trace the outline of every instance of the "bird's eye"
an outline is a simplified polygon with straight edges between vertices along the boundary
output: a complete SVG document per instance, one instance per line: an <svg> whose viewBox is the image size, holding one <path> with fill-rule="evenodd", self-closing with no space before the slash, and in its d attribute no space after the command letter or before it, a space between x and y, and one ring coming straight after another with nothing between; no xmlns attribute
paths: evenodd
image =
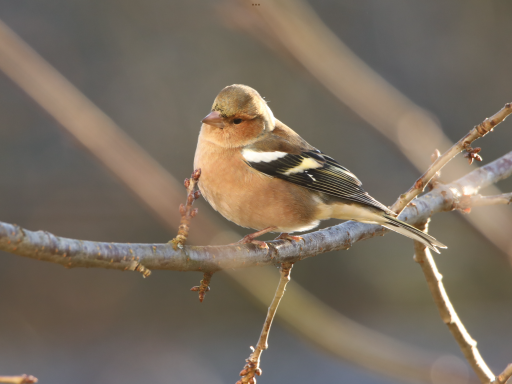
<svg viewBox="0 0 512 384"><path fill-rule="evenodd" d="M234 124L240 124L242 121L242 119L238 118L233 120Z"/></svg>

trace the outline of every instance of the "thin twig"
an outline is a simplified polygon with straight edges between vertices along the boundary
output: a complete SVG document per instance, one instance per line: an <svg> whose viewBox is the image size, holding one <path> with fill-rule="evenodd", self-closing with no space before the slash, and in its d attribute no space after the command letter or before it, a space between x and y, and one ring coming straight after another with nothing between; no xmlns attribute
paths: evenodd
<svg viewBox="0 0 512 384"><path fill-rule="evenodd" d="M494 384L505 384L512 376L512 364L509 364L501 374L496 377L495 381L491 382Z"/></svg>
<svg viewBox="0 0 512 384"><path fill-rule="evenodd" d="M435 173L435 174L427 185L425 189L429 191L430 191L436 187L439 183L439 179L441 175L441 171L439 169L439 171ZM440 151L436 148L434 152L431 156L431 162L434 163L441 155Z"/></svg>
<svg viewBox="0 0 512 384"><path fill-rule="evenodd" d="M260 367L260 360L262 352L268 348L268 338L271 326L280 302L285 292L286 286L290 279L290 273L294 263L282 263L280 269L280 280L273 299L268 311L258 343L256 347L246 361L244 368L240 373L241 379L235 384L255 384L256 380L255 375L261 375L262 371Z"/></svg>
<svg viewBox="0 0 512 384"><path fill-rule="evenodd" d="M24 375L16 376L0 376L0 383L17 384L30 384L37 383L39 379L31 375L22 374Z"/></svg>
<svg viewBox="0 0 512 384"><path fill-rule="evenodd" d="M474 160L476 160L480 162L483 160L481 156L482 155L477 154L481 151L481 148L472 148L470 144L468 143L464 148L466 152L463 156L463 157L468 159L468 163L471 165L472 164Z"/></svg>
<svg viewBox="0 0 512 384"><path fill-rule="evenodd" d="M146 278L150 276L151 274L151 270L150 270L141 264L139 263L137 263L134 268L133 270L142 274L143 278Z"/></svg>
<svg viewBox="0 0 512 384"><path fill-rule="evenodd" d="M183 249L184 244L185 244L189 234L190 224L191 219L197 215L198 209L192 209L192 206L195 200L199 198L201 194L199 190L195 192L195 188L199 180L201 173L201 169L196 169L192 174L190 179L185 179L184 184L187 191L187 200L186 205L180 204L179 210L180 212L181 218L177 236L169 242L173 245L174 250Z"/></svg>
<svg viewBox="0 0 512 384"><path fill-rule="evenodd" d="M413 185L408 191L400 196L391 208L395 212L399 213L417 196L422 192L426 186L435 175L439 171L455 156L467 148L468 148L472 154L475 150L471 149L470 144L474 141L484 136L491 131L509 115L512 113L512 103L507 103L504 107L490 118L487 118L481 123L475 127L466 135L455 144L447 151L437 159Z"/></svg>
<svg viewBox="0 0 512 384"><path fill-rule="evenodd" d="M435 303L440 313L441 318L448 327L470 365L473 369L482 383L490 383L496 378L481 356L478 350L476 341L472 339L459 318L448 297L442 281L442 275L438 272L437 267L429 250L421 243L414 241L415 257L415 261L420 264ZM421 226L417 226L421 229L426 231L427 227L427 221Z"/></svg>
<svg viewBox="0 0 512 384"><path fill-rule="evenodd" d="M436 364L440 357L440 353L436 351L429 351L394 338L364 326L345 316L320 300L292 279L286 287L286 300L282 301L276 316L279 320L301 336L301 338L342 361L349 362L382 377L390 378L392 382L403 382L432 384L432 368L438 371L445 379L444 383L455 383L476 384L481 382L472 377L468 379L466 370L455 366L440 366ZM273 296L274 288L260 282L268 280L269 268L260 268L246 271L237 271L231 274L241 287L251 292L257 291L256 299L263 305L268 305L268 298Z"/></svg>
<svg viewBox="0 0 512 384"><path fill-rule="evenodd" d="M507 193L502 195L490 196L484 196L480 195L472 196L471 201L471 206L486 206L491 205L512 204L512 193Z"/></svg>
<svg viewBox="0 0 512 384"><path fill-rule="evenodd" d="M200 286L195 286L190 289L192 291L198 291L199 298L200 302L203 302L206 292L210 291L210 286L209 286L213 273L214 272L208 272L204 273L203 278L200 282Z"/></svg>
<svg viewBox="0 0 512 384"><path fill-rule="evenodd" d="M507 193L499 195L491 196L483 196L479 194L475 195L464 195L460 198L458 203L455 208L460 210L466 213L470 212L472 207L482 206L497 205L506 205L512 203L512 193Z"/></svg>

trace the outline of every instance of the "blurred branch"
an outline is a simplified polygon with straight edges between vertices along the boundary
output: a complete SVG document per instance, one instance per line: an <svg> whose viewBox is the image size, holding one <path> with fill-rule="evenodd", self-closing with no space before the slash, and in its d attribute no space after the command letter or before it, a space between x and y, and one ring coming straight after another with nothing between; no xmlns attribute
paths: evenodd
<svg viewBox="0 0 512 384"><path fill-rule="evenodd" d="M168 227L174 228L181 218L175 202L182 200L181 187L182 183L176 180L127 135L105 114L4 24L0 20L0 69L18 85L57 121L66 132L70 134L103 165L135 194L143 204L149 208L158 219ZM217 230L206 214L196 220L194 226L195 232L190 234L193 242L197 233L209 237L213 237Z"/></svg>
<svg viewBox="0 0 512 384"><path fill-rule="evenodd" d="M281 56L299 63L312 76L338 99L369 124L395 144L398 148L421 173L428 168L431 151L436 147L443 151L450 148L453 144L430 113L418 106L371 68L341 41L323 22L306 1L296 0L276 0L266 3L260 7L251 7L251 3L244 0L226 0L219 13L226 26L243 30ZM512 238L508 235L512 224L512 219L503 210L490 208L485 212L477 212L463 217L490 241L509 257L512 264ZM443 180L452 180L467 172L468 167L463 158L455 158L448 169L444 170ZM497 187L493 186L489 193L495 195L502 193Z"/></svg>
<svg viewBox="0 0 512 384"><path fill-rule="evenodd" d="M509 364L501 374L497 377L493 383L500 384L505 384L512 376L512 364Z"/></svg>
<svg viewBox="0 0 512 384"><path fill-rule="evenodd" d="M512 203L512 193L508 193L504 194L492 196L483 196L479 194L471 196L472 195L464 195L460 198L456 208L466 213L469 213L472 207L480 206L499 205L504 205Z"/></svg>
<svg viewBox="0 0 512 384"><path fill-rule="evenodd" d="M470 206L484 206L491 205L510 204L512 201L512 193L505 194L494 196L484 196L480 195L472 196Z"/></svg>
<svg viewBox="0 0 512 384"><path fill-rule="evenodd" d="M260 366L260 360L262 352L268 348L268 338L271 326L278 307L286 289L286 285L290 280L290 273L294 263L283 263L280 267L280 280L267 314L259 340L256 347L253 352L247 360L243 370L239 373L242 377L236 384L255 384L256 382L255 375L260 376L262 372Z"/></svg>
<svg viewBox="0 0 512 384"><path fill-rule="evenodd" d="M37 383L39 379L31 375L22 374L24 375L16 376L0 376L0 383L17 384L30 384Z"/></svg>
<svg viewBox="0 0 512 384"><path fill-rule="evenodd" d="M507 103L504 107L490 118L486 118L482 123L476 126L467 134L442 155L438 157L434 162L406 193L402 194L393 205L391 209L398 213L402 211L407 205L411 201L422 192L430 181L436 174L439 171L458 154L466 149L471 156L476 151L471 149L470 144L474 141L484 136L491 131L499 124L504 121L505 118L512 113L512 103ZM493 205L491 203L487 205Z"/></svg>
<svg viewBox="0 0 512 384"><path fill-rule="evenodd" d="M332 251L349 249L353 244L389 232L381 226L349 221L326 229L302 235L304 242L293 242L282 240L268 242L269 249L263 249L252 244L238 244L219 246L185 246L181 249L174 250L170 244L137 244L105 243L62 238L43 231L32 232L10 224L0 222L0 250L27 257L59 264L69 268L76 267L94 267L124 270L136 270L139 265L149 269L213 272L223 269L244 268L300 261L305 258ZM413 225L424 222L434 213L450 211L457 207L462 196L467 195L467 191L477 191L482 187L512 174L512 151L508 154L458 180L451 184L445 186L441 184L430 192L415 200L415 204L404 209L399 218Z"/></svg>
<svg viewBox="0 0 512 384"><path fill-rule="evenodd" d="M448 327L453 336L457 342L466 359L480 380L482 384L496 383L505 384L512 375L512 364L509 364L499 376L494 375L481 356L477 347L477 343L469 334L462 323L449 299L448 295L442 282L443 277L439 272L429 249L419 242L414 242L415 255L414 259L421 267L435 303L438 308L441 318ZM428 220L417 227L426 232L428 225Z"/></svg>
<svg viewBox="0 0 512 384"><path fill-rule="evenodd" d="M447 326L457 342L462 352L482 383L490 383L496 378L481 356L478 350L476 341L472 339L459 318L448 297L442 281L442 275L438 272L437 267L429 250L424 247L421 243L414 241L415 257L415 261L420 264L429 288L442 319ZM417 227L422 230L426 230L427 226L426 222Z"/></svg>

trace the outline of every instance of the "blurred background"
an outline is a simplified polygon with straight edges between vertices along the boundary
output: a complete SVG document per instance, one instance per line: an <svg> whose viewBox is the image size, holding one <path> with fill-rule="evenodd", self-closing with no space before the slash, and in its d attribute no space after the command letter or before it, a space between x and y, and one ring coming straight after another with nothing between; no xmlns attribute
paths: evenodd
<svg viewBox="0 0 512 384"><path fill-rule="evenodd" d="M0 18L89 98L179 181L190 175L201 119L207 114L216 95L224 86L236 83L248 84L265 96L276 117L359 176L370 194L388 206L421 174L392 143L329 92L302 64L240 27L251 22L249 1L244 12L231 12L240 2L215 1L53 0L42 1L0 1ZM156 271L146 280L138 274L104 270L67 270L61 267L0 252L0 375L27 373L37 376L41 383L107 384L128 383L234 383L260 333L266 308L224 273L214 274L211 291L201 305L190 288L202 279L199 273ZM512 72L512 3L500 1L342 1L316 0L309 4L327 26L363 61L434 118L453 142L511 100ZM129 191L4 74L0 72L0 220L34 230L46 230L59 236L97 241L163 243L174 236ZM438 365L453 364L465 370L461 352L438 315L420 269L412 259L412 242L402 236L391 234L356 244L352 249L302 261L293 268L292 278L325 303L359 323L439 355ZM498 374L512 359L512 270L506 256L456 213L436 214L430 226L430 233L450 247L436 258L451 300L488 364ZM270 349L263 354L261 383L312 383L329 382L386 383L396 382L329 355L278 320L270 333ZM483 148L484 165L511 150L512 130L509 120L475 145ZM248 234L213 212L209 212L220 227ZM198 243L223 243L223 236L203 239L197 232ZM260 282L274 288L278 278L277 270L269 268L276 279ZM505 192L512 191L511 179L497 185ZM201 213L212 210L204 201L197 202ZM262 0L260 8L271 4Z"/></svg>

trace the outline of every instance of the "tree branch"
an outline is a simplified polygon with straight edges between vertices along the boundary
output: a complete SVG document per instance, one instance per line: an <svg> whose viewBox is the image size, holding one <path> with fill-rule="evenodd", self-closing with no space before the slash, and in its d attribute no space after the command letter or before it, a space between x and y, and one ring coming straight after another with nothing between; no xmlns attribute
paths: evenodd
<svg viewBox="0 0 512 384"><path fill-rule="evenodd" d="M507 193L499 195L491 196L483 196L479 194L475 195L464 195L460 198L456 208L466 213L470 212L472 207L480 206L499 205L506 205L512 203L512 193Z"/></svg>
<svg viewBox="0 0 512 384"><path fill-rule="evenodd" d="M487 165L479 168L467 174L451 184L461 191L465 195L473 195L479 192L479 190L499 181L512 176L512 152L510 152Z"/></svg>
<svg viewBox="0 0 512 384"><path fill-rule="evenodd" d="M494 384L505 384L512 376L512 364L509 364L505 369L500 375L496 377L495 381L491 382Z"/></svg>
<svg viewBox="0 0 512 384"><path fill-rule="evenodd" d="M504 121L505 118L512 113L512 103L507 103L504 107L490 118L486 118L483 122L473 128L472 130L456 143L447 151L435 160L433 163L406 193L402 194L393 205L391 209L399 213L417 196L421 193L433 177L451 160L459 153L466 149L471 154L476 151L471 149L470 144L474 141L484 136L491 131L499 124Z"/></svg>
<svg viewBox="0 0 512 384"><path fill-rule="evenodd" d="M149 269L212 272L228 268L241 268L293 262L322 253L348 249L357 242L383 234L389 231L378 225L372 225L348 221L339 225L303 235L304 242L292 242L283 240L268 242L269 250L263 249L251 244L242 245L208 246L185 246L181 249L175 250L169 244L136 244L104 243L63 238L44 231L34 232L22 229L18 226L0 222L0 250L23 256L60 264L66 267L94 267L124 270L138 270L142 266ZM475 193L482 187L512 174L512 151L497 160L446 186L440 185L430 192L415 200L415 204L406 208L399 217L412 225L424 222L434 213L453 210L457 205L461 197L469 191Z"/></svg>
<svg viewBox="0 0 512 384"><path fill-rule="evenodd" d="M189 235L190 225L190 221L198 214L198 208L192 209L192 206L195 200L199 198L201 194L199 190L194 191L201 174L201 169L196 169L192 174L190 179L185 179L184 184L187 191L187 200L185 205L181 204L179 208L181 218L177 236L172 240L170 242L173 246L174 251L178 248L182 249Z"/></svg>
<svg viewBox="0 0 512 384"><path fill-rule="evenodd" d="M262 372L260 366L260 360L262 352L268 348L268 340L269 332L279 304L284 294L287 284L290 280L290 273L294 263L282 263L280 269L280 280L273 299L268 311L258 343L253 352L247 360L243 370L240 373L241 379L235 384L256 384L256 380L255 375L260 376Z"/></svg>
<svg viewBox="0 0 512 384"><path fill-rule="evenodd" d="M469 334L460 320L448 297L442 281L442 275L438 272L437 267L429 250L419 242L414 242L415 255L414 259L421 267L435 303L440 313L441 318L448 327L470 365L473 369L483 384L488 383L494 380L495 376L486 364L476 347L477 343ZM427 226L427 221L418 227L422 230L426 230Z"/></svg>
<svg viewBox="0 0 512 384"><path fill-rule="evenodd" d="M176 223L180 222L180 215L177 209L177 202L182 200L181 187L182 183L178 181L171 175L142 148L132 139L108 116L94 104L0 20L0 69L42 108L59 123L65 133L73 137L95 158L120 181L167 227L175 231ZM212 220L208 220L209 215L205 211L194 222L194 229L204 237L213 237L219 230ZM189 240L194 241L194 232Z"/></svg>

